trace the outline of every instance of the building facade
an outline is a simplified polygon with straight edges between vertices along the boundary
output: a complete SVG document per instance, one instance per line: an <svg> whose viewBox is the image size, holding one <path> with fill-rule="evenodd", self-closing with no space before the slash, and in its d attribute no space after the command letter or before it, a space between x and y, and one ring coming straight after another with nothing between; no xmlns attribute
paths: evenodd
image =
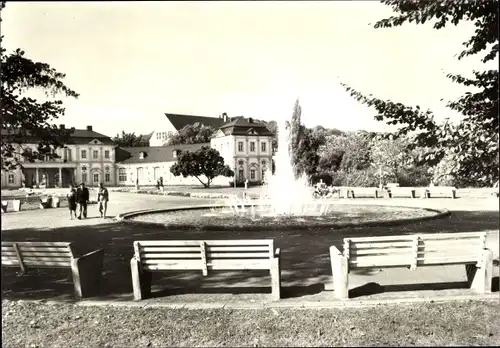
<svg viewBox="0 0 500 348"><path fill-rule="evenodd" d="M253 183L261 182L272 165L272 134L265 125L250 118L239 117L231 118L219 118L220 125L213 135L210 143L168 146L130 147L116 147L110 137L96 132L89 126L85 129L75 129L64 148L56 149L59 158L23 163L23 169L1 172L1 188L35 187L39 188L68 187L71 183L75 184L84 183L88 186L97 186L101 182L108 186L153 186L162 177L164 186L175 185L200 185L199 179L191 177L174 176L170 171L171 166L176 163L178 154L182 151L195 151L204 146L209 146L219 151L225 162L235 173L236 182L248 180ZM38 145L36 139L25 139L23 145L18 147L17 151L35 151ZM212 185L228 185L235 178L219 177L213 180ZM176 120L175 124L180 125L190 121L200 122L189 117L183 121ZM155 132L150 141L154 144Z"/></svg>
<svg viewBox="0 0 500 348"><path fill-rule="evenodd" d="M189 151L193 152L204 146L210 146L210 142L200 144L181 145L171 146L141 147L117 148L117 159L116 166L117 180L116 182L118 186L129 186L133 185L146 186L151 186L156 185L157 181L161 178L165 186L184 185L201 185L200 181L194 177L174 176L170 171L171 166L177 163L177 156L183 151ZM217 177L212 181L212 185L228 185L232 178L222 177ZM203 176L199 178L206 183L206 178Z"/></svg>
<svg viewBox="0 0 500 348"><path fill-rule="evenodd" d="M82 182L89 186L96 186L101 182L111 186L115 185L115 145L109 137L94 131L90 125L85 129L75 129L71 134L66 145L55 150L59 158L53 159L48 158L31 162L22 162L23 169L18 169L11 171L1 171L1 188L7 188L31 187L36 188L68 187L71 183L78 184ZM36 151L38 144L37 139L26 137L21 145L16 145L16 152ZM64 125L59 126L64 129Z"/></svg>
<svg viewBox="0 0 500 348"><path fill-rule="evenodd" d="M215 133L211 140L211 147L217 149L223 158L225 163L229 165L235 173L237 182L243 182L248 179L251 182L255 183L263 181L268 170L272 165L272 140L273 134L269 131L265 125L250 118L239 117L221 126Z"/></svg>

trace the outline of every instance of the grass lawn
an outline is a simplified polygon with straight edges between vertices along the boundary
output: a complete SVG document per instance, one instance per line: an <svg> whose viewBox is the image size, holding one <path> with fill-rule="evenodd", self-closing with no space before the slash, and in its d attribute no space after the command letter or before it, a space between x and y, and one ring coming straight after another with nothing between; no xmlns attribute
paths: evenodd
<svg viewBox="0 0 500 348"><path fill-rule="evenodd" d="M277 309L241 310L215 309L197 310L156 308L86 307L63 304L54 305L35 303L2 301L2 344L3 348L32 347L197 347L223 346L234 347L248 346L252 347L275 346L288 347L322 346L326 347L349 346L492 346L500 344L500 306L498 301L479 301L393 305L380 305L375 307L334 309Z"/></svg>

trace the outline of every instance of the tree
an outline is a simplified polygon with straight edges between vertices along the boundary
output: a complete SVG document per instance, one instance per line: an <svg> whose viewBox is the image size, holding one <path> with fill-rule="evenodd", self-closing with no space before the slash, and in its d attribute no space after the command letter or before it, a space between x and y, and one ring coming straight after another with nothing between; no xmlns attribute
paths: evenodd
<svg viewBox="0 0 500 348"><path fill-rule="evenodd" d="M400 138L396 139L386 139L382 137L376 137L371 142L370 151L370 155L372 162L377 170L379 175L385 173L387 177L392 178L398 182L403 170L411 166L413 163L412 159L409 153L405 139ZM383 179L379 177L380 180Z"/></svg>
<svg viewBox="0 0 500 348"><path fill-rule="evenodd" d="M419 106L411 107L395 102L376 98L371 95L367 96L349 86L343 84L347 91L360 102L373 107L377 110L376 120L385 120L388 124L401 125L395 136L413 134L413 141L409 146L414 148L419 146L428 149L421 160L430 165L436 165L446 156L450 156L448 163L453 164L451 171L454 175L472 183L479 182L485 185L490 185L498 180L499 173L498 144L499 136L498 107L498 70L473 71L471 77L450 74L446 75L454 82L474 88L474 92L468 92L457 100L446 104L449 108L460 112L463 116L462 120L456 125L443 124L439 126L434 120L433 113L429 110L421 111ZM485 63L498 58L498 0L480 1L461 1L457 0L437 1L384 0L383 3L391 7L398 15L377 22L374 28L388 28L401 25L407 22L422 24L428 21L433 21L435 30L443 28L450 22L455 25L462 21L472 21L477 29L470 39L463 43L465 48L459 55L457 59L487 51L481 62Z"/></svg>
<svg viewBox="0 0 500 348"><path fill-rule="evenodd" d="M178 176L182 175L184 178L191 176L197 178L204 187L208 188L215 177L220 176L230 177L234 176L234 173L229 166L224 164L224 160L217 150L214 149L207 146L204 146L194 152L186 151L182 152L178 157L177 163L170 167L170 171L174 176ZM206 181L202 181L202 176L206 177Z"/></svg>
<svg viewBox="0 0 500 348"><path fill-rule="evenodd" d="M202 123L196 122L197 123L187 125L185 126L170 138L167 145L194 144L203 143L209 143L212 135L216 130L211 126L206 126Z"/></svg>
<svg viewBox="0 0 500 348"><path fill-rule="evenodd" d="M117 146L124 147L145 147L149 146L149 142L144 135L140 135L136 136L134 132L132 133L127 133L123 130L121 134L122 135L118 134L112 140Z"/></svg>
<svg viewBox="0 0 500 348"><path fill-rule="evenodd" d="M291 121L289 124L290 129L289 132L290 136L289 145L289 150L291 154L292 162L296 166L299 160L298 158L299 145L301 138L303 134L304 128L301 124L301 112L302 110L298 98L295 103ZM296 169L296 178L299 174Z"/></svg>
<svg viewBox="0 0 500 348"><path fill-rule="evenodd" d="M45 63L35 62L25 56L25 51L18 49L8 55L2 44L4 36L0 37L1 85L2 110L1 125L2 134L1 141L1 162L3 170L11 170L21 166L24 161L32 162L38 159L59 157L54 150L59 147L63 147L68 138L74 129L62 129L53 124L54 120L63 115L65 111L62 100L49 100L42 102L23 95L26 91L37 89L43 90L47 97L62 94L68 97L78 98L78 94L62 83L65 75L55 70ZM36 152L23 147L28 137L39 143ZM5 7L5 2L1 2L0 9L0 15Z"/></svg>
<svg viewBox="0 0 500 348"><path fill-rule="evenodd" d="M272 150L275 151L278 149L278 142L277 138L278 128L277 122L273 120L272 120L266 123L266 125L267 129L273 134L271 148L272 146Z"/></svg>

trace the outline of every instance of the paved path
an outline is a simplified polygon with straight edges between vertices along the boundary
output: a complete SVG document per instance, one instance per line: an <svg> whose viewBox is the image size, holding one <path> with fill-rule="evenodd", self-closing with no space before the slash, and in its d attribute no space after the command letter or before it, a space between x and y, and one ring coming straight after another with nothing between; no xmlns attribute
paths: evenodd
<svg viewBox="0 0 500 348"><path fill-rule="evenodd" d="M1 224L2 230L8 230L24 228L38 228L42 229L102 224L110 222L110 219L121 213L155 208L167 208L179 206L207 204L218 202L216 200L174 196L167 196L112 192L110 196L107 215L111 218L105 219L99 218L98 205L88 205L88 218L83 220L70 220L68 207L55 209L37 210L29 210L2 214ZM95 199L94 198L91 192L91 199Z"/></svg>

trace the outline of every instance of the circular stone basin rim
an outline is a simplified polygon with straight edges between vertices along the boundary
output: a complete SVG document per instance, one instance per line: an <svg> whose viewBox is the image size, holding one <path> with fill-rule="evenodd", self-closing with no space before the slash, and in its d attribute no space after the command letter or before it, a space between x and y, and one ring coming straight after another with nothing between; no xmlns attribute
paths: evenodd
<svg viewBox="0 0 500 348"><path fill-rule="evenodd" d="M351 227L390 226L422 221L437 219L447 217L451 215L450 211L444 208L440 209L420 207L394 206L398 208L409 209L419 209L435 213L435 215L416 217L405 218L390 220L374 220L355 222L334 222L327 224L315 224L312 222L306 226L291 224L283 224L281 228L292 228L301 229L313 227L324 228L330 228L335 227L342 228ZM206 205L186 206L167 208L151 209L122 213L115 218L120 221L124 221L142 224L164 225L161 223L153 222L132 221L128 219L141 215L172 212L191 210L198 210L224 208L229 208L229 205L213 204ZM388 207L392 207L389 205L379 205L353 204L353 206ZM245 208L256 206L249 204L243 204ZM265 229L264 225L259 226L252 226L261 229ZM273 226L273 229L281 229L277 226ZM329 203L327 204L335 205L335 203ZM186 226L190 226L189 224L185 224ZM223 226L219 226L218 227L223 228Z"/></svg>

